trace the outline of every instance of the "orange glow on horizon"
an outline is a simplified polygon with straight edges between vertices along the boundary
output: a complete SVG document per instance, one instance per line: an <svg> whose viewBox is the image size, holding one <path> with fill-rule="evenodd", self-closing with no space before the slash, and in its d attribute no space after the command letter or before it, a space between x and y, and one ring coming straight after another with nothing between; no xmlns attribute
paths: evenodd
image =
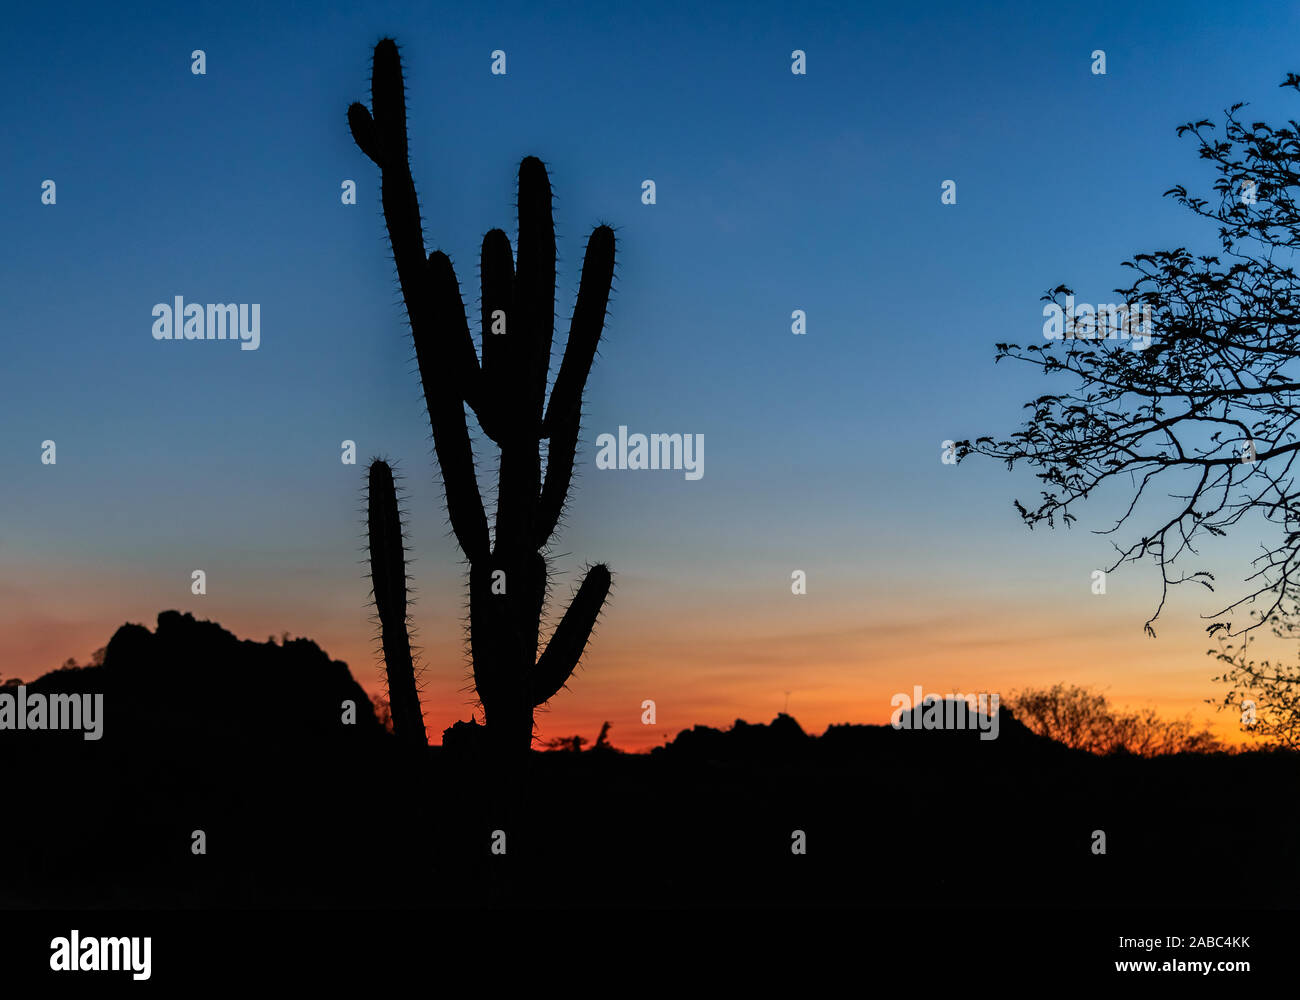
<svg viewBox="0 0 1300 1000"><path fill-rule="evenodd" d="M861 601L798 606L765 597L748 605L745 594L715 593L711 604L678 594L667 608L658 587L639 589L626 582L568 688L536 715L541 740L578 734L593 742L605 720L611 722L610 741L619 749L642 752L697 724L725 728L738 719L770 723L789 699L789 713L811 734L837 723L887 724L891 697L919 685L929 694L998 692L1004 703L1015 689L1073 683L1101 690L1118 709L1154 705L1164 717L1190 716L1227 744L1248 743L1233 712L1216 712L1204 699L1222 697L1200 621L1169 621L1156 642L1142 635L1140 615L1124 605L1085 604L1029 619L1003 602L934 611L926 605ZM348 591L286 596L250 608L248 601L217 595L177 604L152 583L140 583L123 572L109 582L69 572L29 593L9 586L0 598L0 674L31 679L59 667L70 655L84 664L125 620L154 627L158 610L173 607L219 623L240 638L262 639L285 632L315 640L332 658L345 661L368 694L383 691L382 669L364 602ZM438 620L417 614L426 726L435 745L446 727L471 716L475 702L458 605L429 600L424 607L447 607ZM75 592L54 607L34 596L65 588ZM642 701L656 702L656 725L642 725ZM868 621L860 608L878 608Z"/></svg>

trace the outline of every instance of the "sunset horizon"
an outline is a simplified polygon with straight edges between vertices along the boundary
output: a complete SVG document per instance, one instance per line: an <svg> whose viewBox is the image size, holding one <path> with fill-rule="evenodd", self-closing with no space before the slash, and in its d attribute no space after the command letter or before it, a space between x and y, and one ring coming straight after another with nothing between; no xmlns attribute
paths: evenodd
<svg viewBox="0 0 1300 1000"><path fill-rule="evenodd" d="M549 4L532 0L142 4L117 8L72 2L10 10L0 46L6 129L0 455L0 757L16 800L0 827L0 989L151 981L175 995L201 982L363 985L376 998L462 967L544 991L606 981L591 955L642 982L692 983L715 969L743 997L742 972L854 977L1083 983L1225 977L1246 989L1285 975L1300 923L1300 799L1300 379L1300 8L1261 1L920 3Z"/></svg>

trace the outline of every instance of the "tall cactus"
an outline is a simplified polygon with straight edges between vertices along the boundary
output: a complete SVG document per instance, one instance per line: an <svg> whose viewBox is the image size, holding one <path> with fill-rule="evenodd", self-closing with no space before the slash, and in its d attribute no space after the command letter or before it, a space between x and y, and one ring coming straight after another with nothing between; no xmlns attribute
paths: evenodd
<svg viewBox="0 0 1300 1000"><path fill-rule="evenodd" d="M372 586L381 632L394 734L404 744L422 747L428 742L416 685L413 658L407 628L407 583L403 531L392 471L387 462L376 460L370 466L368 480L367 521Z"/></svg>
<svg viewBox="0 0 1300 1000"><path fill-rule="evenodd" d="M481 248L481 361L471 334L456 274L445 252L425 253L420 208L409 166L404 85L397 45L387 38L374 47L371 110L356 102L347 111L355 144L381 169L382 205L412 332L452 529L470 565L470 640L475 684L491 740L500 752L514 756L532 747L534 710L562 689L576 667L607 596L612 578L606 565L592 565L541 655L540 625L547 599L548 567L544 552L560 520L570 486L579 431L582 395L602 332L614 269L615 237L609 226L596 227L588 240L576 304L561 365L548 400L546 392L554 327L556 252L550 183L541 160L527 156L519 165L517 255L502 229L489 230ZM466 405L501 452L494 528L491 532L475 473L475 459L466 419ZM541 441L547 441L545 470L541 458Z"/></svg>

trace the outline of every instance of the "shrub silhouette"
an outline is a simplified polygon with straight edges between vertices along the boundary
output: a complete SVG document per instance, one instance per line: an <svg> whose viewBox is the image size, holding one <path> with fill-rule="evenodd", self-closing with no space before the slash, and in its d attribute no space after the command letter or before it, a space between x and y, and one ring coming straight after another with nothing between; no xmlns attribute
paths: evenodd
<svg viewBox="0 0 1300 1000"><path fill-rule="evenodd" d="M534 710L562 689L577 665L608 594L612 578L605 564L591 565L544 651L537 655L550 575L544 551L562 515L570 486L579 431L582 396L603 328L615 261L615 237L609 226L598 226L590 236L564 356L548 401L546 391L554 325L556 250L549 177L539 158L522 160L518 176L518 238L515 256L503 230L492 229L483 238L481 256L482 359L476 352L453 264L444 252L425 253L420 210L408 159L404 84L397 46L387 38L374 47L371 110L356 102L349 107L348 120L355 143L381 170L382 206L413 338L452 530L470 565L470 638L474 680L494 753L515 758L532 748ZM466 404L472 409L482 430L501 451L494 528L491 532L475 473L475 458L466 418ZM547 442L544 474L541 441Z"/></svg>
<svg viewBox="0 0 1300 1000"><path fill-rule="evenodd" d="M1105 695L1081 686L1058 684L1050 688L1029 688L1015 693L1009 700L1009 705L1017 717L1032 731L1070 747L1099 755L1127 753L1139 756L1153 756L1182 753L1207 753L1223 750L1222 745L1207 728L1197 730L1191 719L1162 719L1153 708L1125 711L1112 707Z"/></svg>
<svg viewBox="0 0 1300 1000"><path fill-rule="evenodd" d="M413 659L407 626L407 582L402 524L392 471L387 462L376 460L371 464L368 477L367 520L372 585L381 634L389 694L389 707L395 736L405 745L427 746L427 736L416 685Z"/></svg>
<svg viewBox="0 0 1300 1000"><path fill-rule="evenodd" d="M584 745L588 742L586 738L580 735L575 735L568 737L560 737L551 739L547 743L548 749L556 751L571 752L581 752Z"/></svg>

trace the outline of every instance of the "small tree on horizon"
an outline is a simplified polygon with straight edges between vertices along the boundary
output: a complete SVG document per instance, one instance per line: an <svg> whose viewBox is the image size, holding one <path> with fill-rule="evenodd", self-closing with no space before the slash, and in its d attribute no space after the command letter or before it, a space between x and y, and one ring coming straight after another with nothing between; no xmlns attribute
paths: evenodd
<svg viewBox="0 0 1300 1000"><path fill-rule="evenodd" d="M1017 720L1034 732L1070 747L1099 755L1126 753L1147 757L1179 753L1210 753L1224 750L1222 743L1206 728L1197 729L1190 718L1164 719L1151 707L1130 711L1113 708L1105 695L1085 687L1059 683L1049 688L1029 688L1010 694L1006 704Z"/></svg>

